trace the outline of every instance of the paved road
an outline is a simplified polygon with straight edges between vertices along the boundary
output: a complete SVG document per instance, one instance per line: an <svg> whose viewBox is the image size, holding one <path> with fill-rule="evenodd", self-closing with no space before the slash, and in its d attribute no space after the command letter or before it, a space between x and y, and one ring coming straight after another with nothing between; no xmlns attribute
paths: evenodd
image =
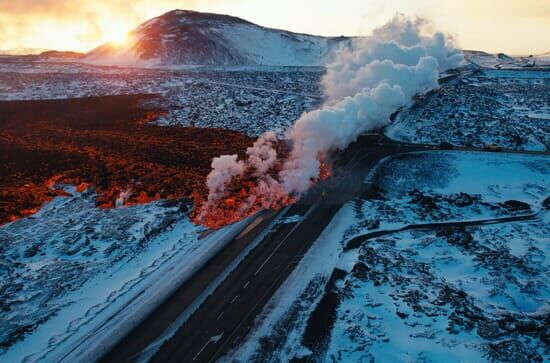
<svg viewBox="0 0 550 363"><path fill-rule="evenodd" d="M220 356L247 334L251 327L255 318L290 273L322 231L322 227L327 225L339 209L339 205L329 205L317 206L313 205L306 209L304 219L294 224L289 224L277 229L256 249L249 256L200 307L181 328L172 339L165 344L153 358L153 362L174 362L211 361ZM292 209L305 209L307 206L297 206Z"/></svg>
<svg viewBox="0 0 550 363"><path fill-rule="evenodd" d="M359 193L369 192L359 187L370 169L381 159L394 153L403 151L403 146L394 144L388 145L382 151L375 147L372 138L366 138L353 147L353 152L341 155L340 161L341 167L333 179L317 187L300 203L290 209L286 215L303 214L302 219L296 223L277 228L252 252L224 282L200 307L171 339L165 343L153 358L153 362L212 361L222 356L242 340L250 330L255 318L284 281L344 203L354 196L346 193L343 198L340 189L354 190ZM411 147L404 147L409 151L423 149L415 145ZM334 183L340 176L344 176L346 183ZM323 189L328 190L325 197L319 196Z"/></svg>
<svg viewBox="0 0 550 363"><path fill-rule="evenodd" d="M242 233L190 280L179 289L136 329L102 359L106 362L123 362L134 361L143 351L156 352L151 360L157 362L202 362L213 361L225 354L249 332L255 318L344 203L358 196L376 198L376 189L364 183L365 177L379 161L388 156L417 151L438 150L438 146L398 143L378 135L366 135L338 156L334 175L328 180L316 186L295 205L280 213L269 211L262 213L246 231ZM254 241L258 243L232 271L168 339L159 339L170 327L172 323L185 315L189 315L191 306L216 278L223 274L238 257ZM275 219L295 215L303 216L298 222L274 224ZM258 236L270 225L271 231L258 242ZM459 151L481 151L474 148L460 148Z"/></svg>
<svg viewBox="0 0 550 363"><path fill-rule="evenodd" d="M317 185L300 199L299 203L281 212L266 211L259 215L251 225L160 306L128 336L120 342L102 360L106 362L129 362L144 357L143 352L156 352L151 361L173 362L212 361L222 356L250 331L253 321L343 204L354 198L377 198L376 188L364 182L365 178L378 162L388 156L417 151L441 150L437 145L421 145L395 142L382 135L365 135L339 155L333 168L335 172L329 180ZM297 222L276 224L277 219L295 215L304 216ZM500 152L549 155L549 152L538 152L504 150ZM484 151L476 148L455 147L454 151ZM442 84L452 82L459 76L451 76L441 80ZM217 286L212 285L221 276L226 277ZM208 289L213 290L211 295L201 300ZM249 251L245 258L238 262L244 251ZM173 325L179 320L184 321L180 327ZM196 309L197 301L202 301Z"/></svg>
<svg viewBox="0 0 550 363"><path fill-rule="evenodd" d="M336 170L332 178L314 188L297 204L278 214L274 212L264 212L261 221L233 241L195 276L180 288L136 329L102 359L106 362L118 362L133 361L145 350L158 343L158 339L192 304L216 277L223 273L248 245L276 218L297 215L304 216L296 223L275 224L271 231L246 257L184 323L171 339L165 341L152 360L157 361L210 361L221 356L249 331L254 319L278 288L282 284L305 253L344 203L357 196L373 193L369 185L363 183L365 176L384 157L400 153L432 149L432 146L402 145L372 135L363 137L348 150L340 155L336 164Z"/></svg>
<svg viewBox="0 0 550 363"><path fill-rule="evenodd" d="M177 320L180 315L199 297L218 276L222 274L262 230L268 227L278 213L273 211L264 211L242 232L235 238L218 254L205 265L200 272L191 277L183 286L178 289L132 332L103 357L102 361L109 362L127 362L132 361L146 348L168 329L171 323Z"/></svg>

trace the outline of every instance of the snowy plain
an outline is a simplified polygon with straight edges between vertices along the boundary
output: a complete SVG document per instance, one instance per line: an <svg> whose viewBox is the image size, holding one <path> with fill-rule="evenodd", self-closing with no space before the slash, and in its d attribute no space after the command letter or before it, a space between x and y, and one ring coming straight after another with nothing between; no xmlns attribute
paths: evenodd
<svg viewBox="0 0 550 363"><path fill-rule="evenodd" d="M106 210L96 208L93 193L79 193L69 186L72 197L59 197L44 206L36 215L13 222L0 228L0 239L2 243L2 300L4 304L0 318L2 322L2 349L0 355L1 361L72 361L76 359L95 360L115 341L129 331L161 302L247 225L248 219L206 235L204 228L195 225L186 217L190 207L189 201L155 202L150 204Z"/></svg>
<svg viewBox="0 0 550 363"><path fill-rule="evenodd" d="M547 203L550 192L550 160L547 156L503 155L482 153L426 152L390 159L380 166L373 178L388 198L380 200L356 200L344 205L256 321L255 327L244 343L226 357L225 361L279 361L307 357L322 361L438 361L444 358L448 361L541 361L550 354L544 333L550 318L549 254L550 216ZM334 315L334 320L327 326L328 336L312 345L308 330L312 330L310 318L318 308L322 314ZM495 220L512 216L526 216L525 221L467 226L428 227L431 223ZM374 236L349 250L348 245L355 237L388 230L386 235ZM339 297L330 312L320 303L327 295L335 294ZM428 226L399 232L406 225L424 223ZM511 199L525 204L507 203ZM332 276L339 276L336 281L330 281Z"/></svg>

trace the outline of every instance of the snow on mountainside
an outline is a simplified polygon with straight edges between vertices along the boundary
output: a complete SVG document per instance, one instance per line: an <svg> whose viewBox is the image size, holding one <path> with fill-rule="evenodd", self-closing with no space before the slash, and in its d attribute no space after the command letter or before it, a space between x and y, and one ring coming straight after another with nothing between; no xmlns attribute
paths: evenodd
<svg viewBox="0 0 550 363"><path fill-rule="evenodd" d="M536 55L534 57L538 63L550 65L550 51L545 53Z"/></svg>
<svg viewBox="0 0 550 363"><path fill-rule="evenodd" d="M85 62L110 65L162 66L177 65L229 65L233 66L252 65L279 66L321 66L328 62L333 50L341 44L349 42L350 38L342 37L325 37L294 33L281 30L266 28L232 16L181 10L175 10L147 21L131 32L125 45L119 46L105 44L89 52L84 60Z"/></svg>
<svg viewBox="0 0 550 363"><path fill-rule="evenodd" d="M514 69L538 67L546 67L550 66L550 52L533 56L511 56L504 53L498 53L494 54L475 50L463 50L463 53L467 61L476 65L487 68L506 69Z"/></svg>

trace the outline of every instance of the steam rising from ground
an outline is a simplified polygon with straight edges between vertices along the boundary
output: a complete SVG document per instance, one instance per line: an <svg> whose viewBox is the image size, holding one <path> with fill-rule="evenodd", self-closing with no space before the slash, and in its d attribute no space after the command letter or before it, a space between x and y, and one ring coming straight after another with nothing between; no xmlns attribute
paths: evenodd
<svg viewBox="0 0 550 363"><path fill-rule="evenodd" d="M409 104L414 96L436 88L439 72L458 66L463 62L463 55L443 33L427 33L428 22L420 18L408 18L397 14L389 23L373 31L371 36L355 39L350 45L339 50L322 81L326 99L324 105L319 109L303 114L286 133L285 138L291 148L290 153L285 160L278 160L275 134L269 132L261 136L252 147L247 150L247 158L239 161L237 155L226 155L215 158L212 163L212 170L207 179L209 194L207 203L202 206L202 216L227 196L226 188L233 179L251 175L257 178L256 187L248 197L248 202L240 206L240 212L245 213L255 198L260 196L264 204L279 204L281 199L304 192L320 177L321 161L332 151L345 148L364 132L387 125L391 114L401 107ZM281 164L277 174L268 173L277 163Z"/></svg>

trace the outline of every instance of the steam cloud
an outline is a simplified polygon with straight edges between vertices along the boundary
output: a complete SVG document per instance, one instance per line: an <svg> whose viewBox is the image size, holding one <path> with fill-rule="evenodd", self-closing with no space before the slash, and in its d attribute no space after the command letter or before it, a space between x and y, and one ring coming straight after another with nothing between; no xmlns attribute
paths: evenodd
<svg viewBox="0 0 550 363"><path fill-rule="evenodd" d="M463 55L444 34L438 32L430 34L424 33L429 24L422 18L408 18L397 14L390 22L375 30L371 36L355 39L347 46L338 51L332 64L327 66L327 72L322 80L326 101L321 108L302 115L286 133L285 138L291 146L290 154L276 177L266 173L277 161L277 153L274 147L277 141L274 133L269 132L261 136L247 151L247 158L239 161L237 155L226 155L215 158L212 163L212 170L207 179L209 191L208 201L203 210L225 197L225 189L232 179L253 172L258 178L255 194L261 196L264 204L275 203L281 198L306 191L320 174L320 160L333 150L344 149L363 132L387 125L391 114L401 107L409 104L414 96L436 88L439 72L458 66L463 62Z"/></svg>

